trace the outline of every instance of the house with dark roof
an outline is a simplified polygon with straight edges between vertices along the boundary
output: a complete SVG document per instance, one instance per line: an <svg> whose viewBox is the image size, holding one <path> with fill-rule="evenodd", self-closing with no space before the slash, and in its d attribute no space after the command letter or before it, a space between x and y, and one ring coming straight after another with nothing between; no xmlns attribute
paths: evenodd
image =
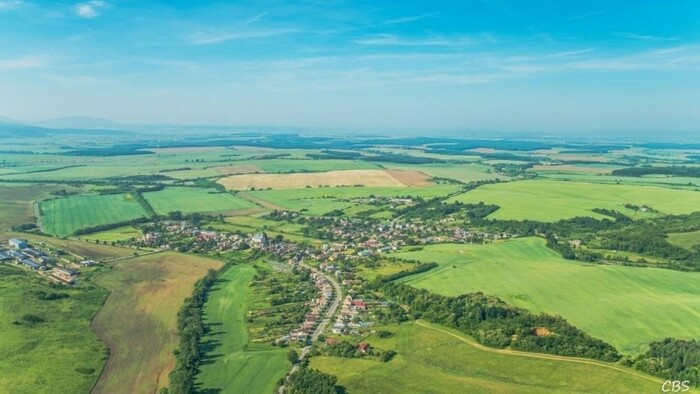
<svg viewBox="0 0 700 394"><path fill-rule="evenodd" d="M36 270L45 270L45 267L44 267L37 263L29 259L25 259L21 261L21 263L30 268Z"/></svg>

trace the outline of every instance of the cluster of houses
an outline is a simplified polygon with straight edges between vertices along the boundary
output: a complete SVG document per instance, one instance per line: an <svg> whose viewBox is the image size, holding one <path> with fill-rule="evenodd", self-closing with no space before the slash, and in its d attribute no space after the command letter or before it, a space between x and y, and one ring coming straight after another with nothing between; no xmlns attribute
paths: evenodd
<svg viewBox="0 0 700 394"><path fill-rule="evenodd" d="M371 326L372 322L362 320L361 317L362 313L367 311L368 307L379 305L378 301L367 301L360 299L353 299L349 294L343 301L340 311L332 328L332 333L341 335L348 334L358 334L360 328L365 328Z"/></svg>
<svg viewBox="0 0 700 394"><path fill-rule="evenodd" d="M75 284L79 272L69 268L56 266L49 271L49 264L57 261L40 249L31 247L27 241L21 239L13 238L8 241L9 250L0 250L0 262L14 262L25 266L33 270L45 272L49 273L48 277L67 284ZM96 263L91 260L86 260L78 263L83 266L89 266Z"/></svg>
<svg viewBox="0 0 700 394"><path fill-rule="evenodd" d="M311 337L314 330L322 318L322 314L333 298L333 287L325 278L322 274L312 271L311 276L315 284L319 291L319 296L313 299L309 304L310 310L305 314L304 319L299 328L291 331L288 335L283 336L277 340L277 343L291 341L304 342Z"/></svg>

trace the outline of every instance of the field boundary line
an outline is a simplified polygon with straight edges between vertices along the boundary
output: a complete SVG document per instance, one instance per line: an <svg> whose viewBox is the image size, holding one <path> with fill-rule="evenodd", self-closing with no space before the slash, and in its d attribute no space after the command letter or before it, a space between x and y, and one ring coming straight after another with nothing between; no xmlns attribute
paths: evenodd
<svg viewBox="0 0 700 394"><path fill-rule="evenodd" d="M420 320L416 320L416 324L451 336L479 350L494 353L519 357L523 357L576 363L592 365L611 369L641 378L656 383L663 384L664 380L628 369L609 364L599 361L574 357L559 356L555 355L524 352L515 350L491 348L480 344L470 339L447 330L436 327Z"/></svg>
<svg viewBox="0 0 700 394"><path fill-rule="evenodd" d="M284 208L276 205L267 201L251 195L246 192L237 192L236 195L263 208L281 211L287 210Z"/></svg>

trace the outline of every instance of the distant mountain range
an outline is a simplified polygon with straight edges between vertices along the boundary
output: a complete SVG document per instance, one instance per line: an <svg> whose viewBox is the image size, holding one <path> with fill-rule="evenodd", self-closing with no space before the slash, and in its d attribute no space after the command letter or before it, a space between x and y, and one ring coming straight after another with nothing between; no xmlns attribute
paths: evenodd
<svg viewBox="0 0 700 394"><path fill-rule="evenodd" d="M136 128L137 126L118 123L107 119L87 117L85 116L71 116L67 117L64 117L42 121L34 124L34 125L46 128L59 129L78 129L101 130L130 130Z"/></svg>
<svg viewBox="0 0 700 394"><path fill-rule="evenodd" d="M52 128L26 124L10 122L5 122L6 118L2 118L0 121L0 138L45 137L55 135L83 135L87 134L96 135L104 135L113 134L115 130L84 128L75 128L71 127L61 128ZM124 133L129 131L120 131Z"/></svg>

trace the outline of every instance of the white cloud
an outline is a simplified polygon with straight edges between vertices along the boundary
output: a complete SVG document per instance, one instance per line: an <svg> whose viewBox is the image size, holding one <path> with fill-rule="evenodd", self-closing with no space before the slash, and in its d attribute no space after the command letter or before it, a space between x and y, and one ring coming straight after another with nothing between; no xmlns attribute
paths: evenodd
<svg viewBox="0 0 700 394"><path fill-rule="evenodd" d="M267 16L269 14L266 12L262 12L246 20L241 24L244 25L248 25L257 22Z"/></svg>
<svg viewBox="0 0 700 394"><path fill-rule="evenodd" d="M94 18L100 15L108 6L106 2L99 0L91 0L91 1L80 3L75 6L75 10L76 14L80 17L89 19Z"/></svg>
<svg viewBox="0 0 700 394"><path fill-rule="evenodd" d="M41 68L45 63L40 58L33 56L24 56L14 59L10 59L0 60L0 71L19 70Z"/></svg>
<svg viewBox="0 0 700 394"><path fill-rule="evenodd" d="M198 31L188 37L187 42L192 45L210 45L233 41L248 39L260 38L283 35L297 32L293 29L257 29L253 30L247 29L242 30L218 32L208 32Z"/></svg>
<svg viewBox="0 0 700 394"><path fill-rule="evenodd" d="M409 23L417 21L428 18L436 17L441 14L438 12L432 12L424 14L405 17L394 19L387 20L380 24L385 25L389 25Z"/></svg>
<svg viewBox="0 0 700 394"><path fill-rule="evenodd" d="M647 41L674 41L680 39L677 37L668 37L648 35L643 35L630 32L618 32L613 34L613 35L621 38L625 38L634 40Z"/></svg>
<svg viewBox="0 0 700 394"><path fill-rule="evenodd" d="M16 9L21 7L25 4L24 1L20 0L2 0L4 1L0 1L0 11L5 10L9 10Z"/></svg>

